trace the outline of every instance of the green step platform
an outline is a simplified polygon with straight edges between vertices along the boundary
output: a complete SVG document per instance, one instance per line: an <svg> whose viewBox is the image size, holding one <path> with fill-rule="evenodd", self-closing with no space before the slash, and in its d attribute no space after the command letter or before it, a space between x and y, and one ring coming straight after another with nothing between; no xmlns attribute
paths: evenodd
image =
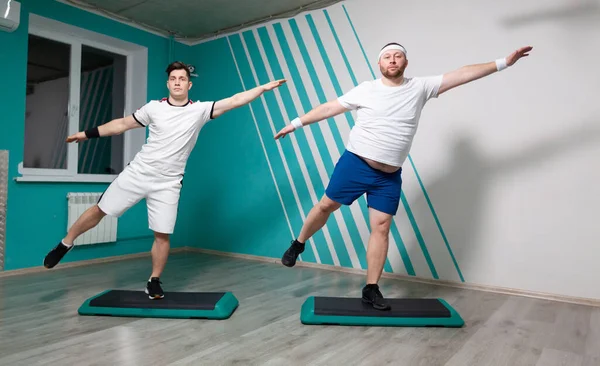
<svg viewBox="0 0 600 366"><path fill-rule="evenodd" d="M391 306L390 310L383 311L373 309L371 305L364 304L360 298L320 297L309 297L302 306L301 313L301 323L309 325L341 325L364 326L428 327L461 327L465 324L458 312L442 299L421 299L417 298L399 299L386 299Z"/></svg>
<svg viewBox="0 0 600 366"><path fill-rule="evenodd" d="M80 315L103 316L134 317L167 318L210 319L228 319L239 305L237 298L230 292L166 292L164 299L152 300L142 291L120 290L107 290L86 300L77 311Z"/></svg>

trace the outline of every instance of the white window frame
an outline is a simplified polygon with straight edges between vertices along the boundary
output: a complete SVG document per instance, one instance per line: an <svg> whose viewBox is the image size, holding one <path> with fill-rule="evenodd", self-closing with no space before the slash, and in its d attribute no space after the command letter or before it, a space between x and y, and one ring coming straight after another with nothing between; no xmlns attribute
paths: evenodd
<svg viewBox="0 0 600 366"><path fill-rule="evenodd" d="M68 107L69 121L68 135L78 133L79 127L80 83L81 75L81 50L84 45L126 56L125 104L123 116L129 115L147 102L147 71L148 55L147 48L142 46L43 17L35 14L29 14L29 34L68 44L71 46L70 65L70 82ZM112 182L118 175L98 174L78 174L78 144L68 144L67 157L67 169L24 168L21 161L18 171L21 176L17 177L16 181L36 182ZM124 143L123 166L130 162L146 141L146 129L133 129L124 133Z"/></svg>

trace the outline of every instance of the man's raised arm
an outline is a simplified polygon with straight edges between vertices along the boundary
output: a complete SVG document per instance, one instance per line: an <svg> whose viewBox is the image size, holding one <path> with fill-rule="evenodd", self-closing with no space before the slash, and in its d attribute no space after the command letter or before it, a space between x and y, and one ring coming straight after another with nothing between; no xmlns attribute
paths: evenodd
<svg viewBox="0 0 600 366"><path fill-rule="evenodd" d="M281 80L273 81L246 91L238 93L228 98L217 101L214 106L212 117L215 118L226 112L247 104L251 102L263 94L264 92L272 90L282 85L287 81L283 79Z"/></svg>
<svg viewBox="0 0 600 366"><path fill-rule="evenodd" d="M284 137L297 129L313 123L321 121L337 115L348 111L348 109L344 108L337 99L319 105L301 117L296 118L291 121L290 125L286 126L273 137L277 139Z"/></svg>
<svg viewBox="0 0 600 366"><path fill-rule="evenodd" d="M528 56L533 47L530 46L519 48L507 57L486 63L464 66L451 72L444 74L442 82L438 92L438 95L458 86L462 85L489 75L495 72L500 71L507 67L514 65L520 58Z"/></svg>

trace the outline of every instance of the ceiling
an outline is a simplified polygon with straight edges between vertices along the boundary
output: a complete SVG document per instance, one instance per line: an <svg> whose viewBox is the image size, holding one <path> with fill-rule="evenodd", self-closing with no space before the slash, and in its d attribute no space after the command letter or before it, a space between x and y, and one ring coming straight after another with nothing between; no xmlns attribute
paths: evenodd
<svg viewBox="0 0 600 366"><path fill-rule="evenodd" d="M61 1L85 9L95 11L114 18L133 23L153 31L168 35L172 35L178 40L193 43L225 33L233 32L249 26L255 25L275 19L291 17L301 12L322 8L342 0L63 0Z"/></svg>

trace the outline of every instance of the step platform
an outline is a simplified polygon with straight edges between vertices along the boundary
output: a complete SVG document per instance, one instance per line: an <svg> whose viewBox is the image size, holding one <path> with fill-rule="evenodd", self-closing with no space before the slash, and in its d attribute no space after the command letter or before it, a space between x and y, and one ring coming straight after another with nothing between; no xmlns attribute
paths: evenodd
<svg viewBox="0 0 600 366"><path fill-rule="evenodd" d="M363 303L361 298L319 297L309 297L302 306L301 313L301 323L309 325L341 325L364 326L428 327L461 327L465 324L458 312L442 299L423 299L417 298L395 299L386 299L391 306L391 310L376 310L371 305Z"/></svg>
<svg viewBox="0 0 600 366"><path fill-rule="evenodd" d="M167 318L210 319L226 319L230 317L239 305L237 298L230 292L166 292L163 299L151 300L144 291L114 290L105 291L86 300L77 311L80 315L103 316L134 317Z"/></svg>

